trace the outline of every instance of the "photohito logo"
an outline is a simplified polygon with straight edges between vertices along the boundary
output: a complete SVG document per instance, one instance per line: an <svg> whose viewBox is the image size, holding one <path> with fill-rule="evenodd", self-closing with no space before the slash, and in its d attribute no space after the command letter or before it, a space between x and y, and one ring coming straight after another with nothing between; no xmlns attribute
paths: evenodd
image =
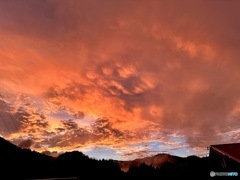
<svg viewBox="0 0 240 180"><path fill-rule="evenodd" d="M238 172L217 172L211 171L210 174L211 177L218 176L238 176Z"/></svg>
<svg viewBox="0 0 240 180"><path fill-rule="evenodd" d="M211 177L214 177L215 176L215 172L213 171L211 171L210 174Z"/></svg>

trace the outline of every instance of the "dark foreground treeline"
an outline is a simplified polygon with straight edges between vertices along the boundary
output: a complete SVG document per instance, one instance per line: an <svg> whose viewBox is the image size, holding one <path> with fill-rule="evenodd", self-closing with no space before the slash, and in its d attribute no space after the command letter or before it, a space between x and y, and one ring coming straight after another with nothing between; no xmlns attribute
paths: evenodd
<svg viewBox="0 0 240 180"><path fill-rule="evenodd" d="M178 163L166 163L160 168L156 168L142 164L138 167L131 167L128 172L122 172L117 161L111 160L98 160L92 159L82 153L77 151L65 153L56 158L44 155L31 150L18 148L18 147L1 138L0 141L0 179L36 179L53 178L74 177L78 177L78 179L82 179L84 177L99 177L97 178L106 177L150 177L153 179L161 177L198 177L209 178L208 158L200 158L193 156L186 158L179 158Z"/></svg>

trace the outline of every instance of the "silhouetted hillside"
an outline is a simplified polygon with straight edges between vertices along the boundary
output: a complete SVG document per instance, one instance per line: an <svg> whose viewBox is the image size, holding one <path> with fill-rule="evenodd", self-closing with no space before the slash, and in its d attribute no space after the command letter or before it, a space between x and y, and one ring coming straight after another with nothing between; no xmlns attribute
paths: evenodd
<svg viewBox="0 0 240 180"><path fill-rule="evenodd" d="M127 176L134 176L141 177L139 176L160 177L193 177L197 175L199 177L209 177L208 157L202 158L200 158L196 156L191 156L184 158L173 156L166 154L159 154L152 157L148 157L131 161L120 161L119 164L122 170L126 172Z"/></svg>
<svg viewBox="0 0 240 180"><path fill-rule="evenodd" d="M92 159L80 152L76 151L71 152L67 152L63 154L56 158L51 157L28 149L22 149L1 138L0 139L0 163L1 161L0 169L1 167L0 179L24 179L45 178L76 177L89 176L87 177L96 176L104 177L121 176L124 174L120 169L117 161L109 160L98 160Z"/></svg>
<svg viewBox="0 0 240 180"><path fill-rule="evenodd" d="M44 173L41 173L47 171L47 167L46 165L54 159L54 158L42 154L28 149L22 149L1 138L0 139L0 167L1 171L0 175L0 179L10 179L14 178L18 179L22 179L30 177L43 177ZM10 171L11 173L8 172Z"/></svg>
<svg viewBox="0 0 240 180"><path fill-rule="evenodd" d="M158 168L162 166L166 163L175 163L181 158L174 156L172 156L168 154L160 154L150 157L145 157L140 159L136 159L131 161L119 161L119 165L122 171L127 172L130 168L136 166L134 167L138 167L143 163L149 166L151 166L155 168Z"/></svg>
<svg viewBox="0 0 240 180"><path fill-rule="evenodd" d="M144 158L131 161L100 160L97 160L90 158L79 151L67 152L55 158L33 151L26 149L22 149L1 138L0 139L0 156L1 168L0 179L25 179L48 178L79 177L77 178L82 180L82 177L143 177L141 176L149 177L192 177L196 176L201 177L209 177L208 164L208 158L201 158L194 156L182 158L165 154L161 154L151 157ZM122 169L126 170L129 169L126 173L120 170Z"/></svg>

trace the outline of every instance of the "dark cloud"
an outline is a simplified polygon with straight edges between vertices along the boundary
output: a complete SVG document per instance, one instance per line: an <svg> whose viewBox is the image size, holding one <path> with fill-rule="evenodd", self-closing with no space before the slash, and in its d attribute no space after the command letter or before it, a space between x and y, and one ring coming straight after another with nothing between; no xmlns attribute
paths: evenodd
<svg viewBox="0 0 240 180"><path fill-rule="evenodd" d="M99 135L104 138L113 137L117 138L117 139L122 137L125 134L119 130L116 129L112 127L111 122L107 119L97 119L92 126L93 130L95 134Z"/></svg>
<svg viewBox="0 0 240 180"><path fill-rule="evenodd" d="M24 148L29 148L34 144L33 140L29 139L28 139L21 141L18 145L19 147Z"/></svg>
<svg viewBox="0 0 240 180"><path fill-rule="evenodd" d="M32 147L38 149L40 149L42 147L41 144L42 143L36 142L35 142Z"/></svg>
<svg viewBox="0 0 240 180"><path fill-rule="evenodd" d="M40 143L48 145L50 148L53 147L62 147L60 148L69 147L67 146L74 148L80 147L85 144L91 142L96 142L98 141L100 137L84 129L80 128L76 129L74 129L70 131L67 131L63 134L58 134L56 133L47 139L44 140Z"/></svg>
<svg viewBox="0 0 240 180"><path fill-rule="evenodd" d="M145 150L141 151L140 151L128 153L122 154L122 156L129 157L136 157L137 158L148 157L156 155L160 153L159 151L153 151L149 150L143 151ZM163 153L165 152L160 152Z"/></svg>
<svg viewBox="0 0 240 180"><path fill-rule="evenodd" d="M44 151L41 153L49 156L55 157L59 156L59 153L56 151L51 151L53 152L49 151Z"/></svg>
<svg viewBox="0 0 240 180"><path fill-rule="evenodd" d="M84 113L80 111L78 111L75 115L74 113L74 117L78 119L80 119L84 117Z"/></svg>
<svg viewBox="0 0 240 180"><path fill-rule="evenodd" d="M29 131L33 132L33 133L37 131L36 128L43 130L47 128L49 126L48 122L43 114L35 112L28 112L28 110L23 107L19 107L16 113L16 116L19 121L21 125L21 129L24 130L28 129Z"/></svg>
<svg viewBox="0 0 240 180"><path fill-rule="evenodd" d="M34 125L35 125L41 128L45 128L49 125L48 122L44 122L44 121L38 119L33 123L31 124Z"/></svg>
<svg viewBox="0 0 240 180"><path fill-rule="evenodd" d="M61 132L65 131L65 128L55 128L57 132Z"/></svg>
<svg viewBox="0 0 240 180"><path fill-rule="evenodd" d="M32 115L30 113L26 112L24 108L23 107L19 107L16 114L18 118L19 121L23 123L29 123L29 117Z"/></svg>
<svg viewBox="0 0 240 180"><path fill-rule="evenodd" d="M87 130L83 128L77 126L77 124L72 120L62 120L61 122L64 126L66 128L56 128L57 132L57 133L48 134L47 132L42 135L47 136L51 138L49 138L44 140L40 143L43 144L47 145L50 147L64 147L69 146L76 147L80 147L85 144L90 142L94 143L95 142L108 141L110 137L111 138L122 139L125 137L124 133L112 127L110 122L106 119L97 119L92 125L90 130ZM110 140L109 143L113 143Z"/></svg>
<svg viewBox="0 0 240 180"><path fill-rule="evenodd" d="M61 122L67 130L71 130L78 129L78 125L75 121L74 123L74 120L70 119L66 120L61 120Z"/></svg>

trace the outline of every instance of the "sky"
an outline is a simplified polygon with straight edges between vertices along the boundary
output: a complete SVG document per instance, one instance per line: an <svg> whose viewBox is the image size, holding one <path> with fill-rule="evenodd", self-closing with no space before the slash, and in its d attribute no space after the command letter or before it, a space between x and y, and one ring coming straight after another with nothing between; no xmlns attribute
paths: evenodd
<svg viewBox="0 0 240 180"><path fill-rule="evenodd" d="M203 156L208 155L207 147L213 144L234 143L239 142L240 134L240 23L240 1L236 0L167 0L15 0L0 0L0 135L20 147L27 148L50 155L55 156L64 152L77 150L97 159L107 159L128 160L163 153L167 153L183 157L191 155Z"/></svg>

